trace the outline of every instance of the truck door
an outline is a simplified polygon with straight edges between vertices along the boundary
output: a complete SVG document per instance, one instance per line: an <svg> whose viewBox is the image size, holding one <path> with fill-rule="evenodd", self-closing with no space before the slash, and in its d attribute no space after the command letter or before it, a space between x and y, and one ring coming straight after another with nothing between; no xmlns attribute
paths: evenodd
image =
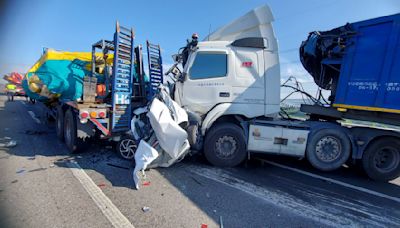
<svg viewBox="0 0 400 228"><path fill-rule="evenodd" d="M235 60L235 80L232 81L232 85L234 100L234 102L239 103L253 104L255 108L258 104L261 111L261 115L263 115L264 110L264 95L265 91L264 86L264 72L259 70L264 68L263 63L263 51L262 49L238 47L233 48Z"/></svg>
<svg viewBox="0 0 400 228"><path fill-rule="evenodd" d="M193 54L191 56L187 64L187 69L185 69L186 75L182 90L181 101L183 106L190 106L192 110L201 114L205 114L216 104L220 103L231 102L232 97L231 90L231 84L230 82L232 75L230 68L231 58L226 50L217 50L213 49L211 50L200 50Z"/></svg>

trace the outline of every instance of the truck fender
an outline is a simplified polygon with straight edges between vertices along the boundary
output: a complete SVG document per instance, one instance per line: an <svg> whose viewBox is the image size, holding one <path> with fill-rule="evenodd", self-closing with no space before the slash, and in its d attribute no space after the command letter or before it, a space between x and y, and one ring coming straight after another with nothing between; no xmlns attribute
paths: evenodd
<svg viewBox="0 0 400 228"><path fill-rule="evenodd" d="M224 103L220 103L222 104L218 104L212 109L207 113L202 123L201 130L201 134L204 136L206 132L213 124L219 117L226 115L239 115L244 116L248 118L253 118L257 116L260 116L260 114L254 111L254 104L248 105L250 104L240 104ZM253 105L253 108L249 107ZM261 107L264 108L264 106Z"/></svg>

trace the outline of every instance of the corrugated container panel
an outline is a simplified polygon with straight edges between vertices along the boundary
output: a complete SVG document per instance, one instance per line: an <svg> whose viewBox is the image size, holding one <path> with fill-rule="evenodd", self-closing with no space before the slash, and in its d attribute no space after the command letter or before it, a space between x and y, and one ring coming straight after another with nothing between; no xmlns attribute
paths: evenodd
<svg viewBox="0 0 400 228"><path fill-rule="evenodd" d="M352 24L357 33L348 41L345 55L343 59L336 95L334 107L340 107L367 110L400 113L400 14L373 19Z"/></svg>

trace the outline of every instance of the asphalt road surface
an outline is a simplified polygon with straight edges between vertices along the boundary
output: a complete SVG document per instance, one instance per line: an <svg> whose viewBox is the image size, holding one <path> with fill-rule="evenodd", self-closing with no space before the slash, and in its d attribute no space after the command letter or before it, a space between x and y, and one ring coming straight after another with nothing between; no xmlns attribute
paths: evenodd
<svg viewBox="0 0 400 228"><path fill-rule="evenodd" d="M85 153L71 155L56 137L53 123L48 123L45 116L45 110L41 104L31 104L19 97L13 102L7 102L5 96L0 96L0 145L15 139L17 146L10 148L0 147L0 227L221 227L267 227L400 227L400 178L388 183L379 183L371 181L357 168L345 168L329 173L322 173L312 169L307 162L294 159L259 155L253 157L248 163L236 168L221 169L210 166L201 156L188 157L183 161L169 168L152 169L146 172L146 178L139 190L135 190L132 178L133 163L119 159L105 142L94 142Z"/></svg>

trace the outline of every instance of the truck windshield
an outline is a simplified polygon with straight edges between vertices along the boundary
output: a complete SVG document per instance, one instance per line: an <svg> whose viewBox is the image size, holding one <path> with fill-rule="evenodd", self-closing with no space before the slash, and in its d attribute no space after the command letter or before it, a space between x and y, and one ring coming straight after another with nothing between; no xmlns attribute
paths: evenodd
<svg viewBox="0 0 400 228"><path fill-rule="evenodd" d="M190 79L200 79L211 78L222 77L226 76L227 72L227 55L223 53L212 53L198 52L192 65L190 69L189 74Z"/></svg>

